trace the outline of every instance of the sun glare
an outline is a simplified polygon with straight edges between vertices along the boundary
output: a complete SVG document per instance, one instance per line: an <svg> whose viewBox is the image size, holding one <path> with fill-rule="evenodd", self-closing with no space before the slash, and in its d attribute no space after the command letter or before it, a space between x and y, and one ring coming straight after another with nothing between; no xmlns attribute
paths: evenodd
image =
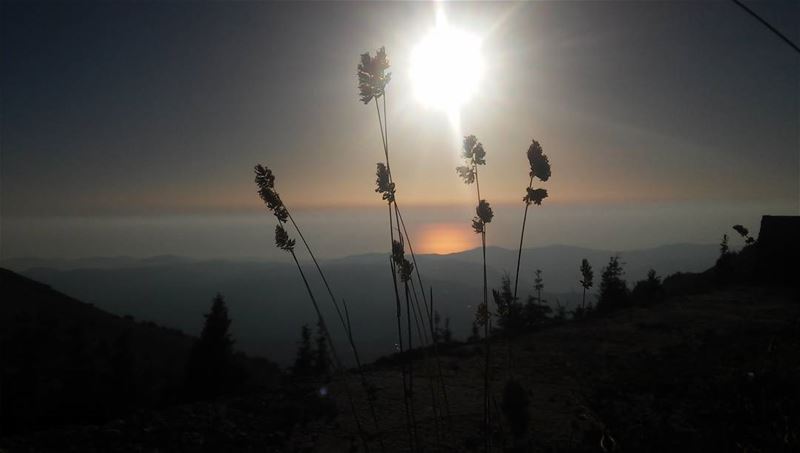
<svg viewBox="0 0 800 453"><path fill-rule="evenodd" d="M476 92L482 77L484 66L481 50L481 41L476 35L457 29L448 24L441 11L437 16L437 27L413 48L411 59L411 77L418 100L428 106L446 111L451 115L458 111Z"/></svg>

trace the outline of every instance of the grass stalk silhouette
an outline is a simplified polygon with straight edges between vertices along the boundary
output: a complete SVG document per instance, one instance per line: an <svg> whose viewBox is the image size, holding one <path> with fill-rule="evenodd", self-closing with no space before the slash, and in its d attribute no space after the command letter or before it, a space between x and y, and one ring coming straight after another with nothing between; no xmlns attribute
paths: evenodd
<svg viewBox="0 0 800 453"><path fill-rule="evenodd" d="M520 266L528 211L531 204L541 205L543 199L549 195L546 189L533 189L534 178L539 178L542 182L546 182L551 176L551 169L548 156L544 154L541 146L538 141L533 140L526 153L529 162L530 170L529 174L530 178L523 201L525 204L524 214L522 223L516 268L515 277L513 300L517 301Z"/></svg>
<svg viewBox="0 0 800 453"><path fill-rule="evenodd" d="M396 187L392 175L390 162L386 87L391 79L391 74L386 71L390 67L385 48L381 47L374 57L367 53L362 54L357 70L360 99L365 105L374 100L385 161L377 164L377 190L389 206L389 219L390 243L393 249L396 241L403 248L407 243L411 258L409 273L404 283L404 288L410 284L419 315L422 321L418 328L418 334L422 333L421 347L427 358L424 324L424 317L431 326L433 321L427 306L424 286L408 232L396 199ZM409 411L408 418L414 425L413 390L413 366L411 362L411 354L408 354L402 368L404 383L404 399L408 402L407 406ZM402 271L402 262L395 262L390 266L392 274L397 310L399 348L403 350L400 298L397 282L397 273ZM406 307L407 325L407 351L413 349L411 326L412 306L410 295L406 294L408 298ZM416 290L413 284L411 269L415 270L423 301L426 309L422 310L416 297ZM434 348L439 371L437 377L446 400L446 391L438 355L438 349ZM412 425L410 429L412 438L418 440L415 435L416 427ZM449 404L447 410L449 418Z"/></svg>
<svg viewBox="0 0 800 453"><path fill-rule="evenodd" d="M301 277L310 299L318 319L319 326L329 345L331 356L337 369L343 372L345 378L343 381L347 398L365 451L369 451L369 446L367 437L360 420L344 369L342 365L326 323L312 290L304 273L294 250L295 244L295 240L289 238L288 234L280 222L276 227L275 236L276 245L281 249L290 253Z"/></svg>
<svg viewBox="0 0 800 453"><path fill-rule="evenodd" d="M367 399L377 438L382 450L384 445L374 403L374 394L364 372L352 331L352 327L344 300L343 302L347 319L346 319L340 307L324 273L309 244L297 223L274 187L275 176L269 168L259 164L255 166L255 181L259 189L259 194L269 210L273 212L279 222L280 231L276 229L276 245L283 250L290 252L297 265L315 308L326 336L331 344L332 356L335 350L330 335L315 298L310 288L294 251L295 239L289 239L288 235L282 225L288 221L292 224L313 262L316 269L322 280L337 314L339 320L346 334L355 361L358 374ZM362 429L357 414L353 413L361 433ZM336 358L338 367L342 367L337 354ZM345 382L348 393L349 388ZM345 372L345 381L347 377Z"/></svg>
<svg viewBox="0 0 800 453"><path fill-rule="evenodd" d="M425 313L431 332L431 338L433 346L434 357L437 369L437 376L441 388L448 424L451 424L451 418L446 386L442 371L441 361L438 351L438 341L433 331L433 309L428 310L428 300L425 296L424 285L420 274L412 244L401 212L395 200L395 212L410 252L420 290L425 308ZM430 303L431 307L433 303L432 298L432 287ZM413 279L411 282L413 288Z"/></svg>
<svg viewBox="0 0 800 453"><path fill-rule="evenodd" d="M462 156L468 165L456 167L456 171L466 184L475 183L478 202L476 209L476 215L472 221L473 230L481 235L483 266L483 302L479 305L476 315L477 322L484 327L485 356L484 367L484 395L483 402L484 410L485 450L489 451L491 447L491 429L490 414L491 410L490 391L490 369L491 353L490 346L491 316L488 307L488 290L486 256L486 232L487 224L491 222L494 215L489 203L481 197L479 181L478 166L486 164L486 153L482 145L473 134L464 138L463 143Z"/></svg>

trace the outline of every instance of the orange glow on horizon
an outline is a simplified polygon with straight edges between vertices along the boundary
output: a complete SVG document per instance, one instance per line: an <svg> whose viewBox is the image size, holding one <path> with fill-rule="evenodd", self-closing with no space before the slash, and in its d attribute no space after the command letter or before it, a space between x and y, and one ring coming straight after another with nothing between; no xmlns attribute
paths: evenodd
<svg viewBox="0 0 800 453"><path fill-rule="evenodd" d="M446 254L459 252L480 246L479 237L471 231L468 225L461 223L436 223L425 225L419 228L418 235L420 243L420 253L435 254Z"/></svg>

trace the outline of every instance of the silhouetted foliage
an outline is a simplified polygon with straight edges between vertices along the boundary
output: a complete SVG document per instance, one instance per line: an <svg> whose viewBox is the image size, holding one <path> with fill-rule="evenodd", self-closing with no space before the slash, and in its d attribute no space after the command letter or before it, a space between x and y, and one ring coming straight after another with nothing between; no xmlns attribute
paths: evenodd
<svg viewBox="0 0 800 453"><path fill-rule="evenodd" d="M313 370L315 376L326 379L330 378L331 365L331 361L329 353L328 346L324 333L323 327L319 322L318 325L316 340L316 349L314 352Z"/></svg>
<svg viewBox="0 0 800 453"><path fill-rule="evenodd" d="M571 313L573 319L577 320L584 319L589 317L593 314L594 310L594 305L591 303L584 305L579 305L574 308Z"/></svg>
<svg viewBox="0 0 800 453"><path fill-rule="evenodd" d="M274 187L275 177L272 171L267 167L258 164L254 167L255 175L255 182L258 188L259 195L266 205L268 209L272 212L281 223L286 223L289 216L288 212Z"/></svg>
<svg viewBox="0 0 800 453"><path fill-rule="evenodd" d="M714 270L715 277L718 283L728 283L732 279L733 273L733 261L735 260L736 252L730 252L728 235L724 233L720 245L720 254L716 262Z"/></svg>
<svg viewBox="0 0 800 453"><path fill-rule="evenodd" d="M599 299L596 308L598 312L609 312L617 309L626 307L630 305L630 293L626 281L622 278L624 274L623 268L618 256L612 256L607 266L603 270L601 278Z"/></svg>
<svg viewBox="0 0 800 453"><path fill-rule="evenodd" d="M739 224L732 226L732 228L740 234L745 240L746 245L749 245L754 243L755 242L754 238L750 236L749 231L748 229L743 226Z"/></svg>
<svg viewBox="0 0 800 453"><path fill-rule="evenodd" d="M519 332L524 326L523 307L519 302L515 300L510 287L510 278L507 273L502 277L500 290L493 289L492 292L495 304L498 321L498 326L507 333Z"/></svg>
<svg viewBox="0 0 800 453"><path fill-rule="evenodd" d="M650 269L645 280L638 281L635 285L631 295L633 302L638 305L645 305L658 303L664 300L665 295L661 280L661 277L657 276L655 270Z"/></svg>
<svg viewBox="0 0 800 453"><path fill-rule="evenodd" d="M537 178L544 182L548 181L551 175L551 168L548 156L543 154L543 150L539 142L534 139L528 149L526 153L529 163L530 169L529 176L532 178Z"/></svg>
<svg viewBox="0 0 800 453"><path fill-rule="evenodd" d="M542 272L539 268L535 272L534 289L536 292L537 303L544 303L544 300L542 298L542 292L544 285L542 276Z"/></svg>
<svg viewBox="0 0 800 453"><path fill-rule="evenodd" d="M200 337L194 345L187 366L187 391L191 399L210 399L236 390L242 379L241 372L233 361L233 347L234 342L229 332L231 321L228 315L228 310L222 295L218 293L213 300L210 312L205 315L205 323Z"/></svg>
<svg viewBox="0 0 800 453"><path fill-rule="evenodd" d="M544 288L544 283L541 269L535 270L534 286L535 296L529 296L523 310L523 317L528 328L535 328L540 327L548 322L552 309L542 297L542 292Z"/></svg>
<svg viewBox="0 0 800 453"><path fill-rule="evenodd" d="M594 273L591 265L588 260L584 258L582 261L580 268L581 276L581 280L579 281L583 289L581 309L584 310L585 308L586 296L586 291L592 287L594 283L593 282Z"/></svg>
<svg viewBox="0 0 800 453"><path fill-rule="evenodd" d="M409 260L405 258L405 253L403 244L397 241L393 241L392 252L392 259L395 264L397 272L401 279L401 281L405 283L409 281L412 277L413 265Z"/></svg>
<svg viewBox="0 0 800 453"><path fill-rule="evenodd" d="M382 194L382 199L390 203L395 202L395 184L391 180L387 167L383 162L377 163L376 178L376 187L375 192Z"/></svg>
<svg viewBox="0 0 800 453"><path fill-rule="evenodd" d="M486 224L490 223L493 218L494 214L492 209L489 203L485 200L481 199L476 209L476 215L472 221L472 226L475 233L485 233Z"/></svg>
<svg viewBox="0 0 800 453"><path fill-rule="evenodd" d="M534 329L542 326L548 323L550 314L552 313L552 308L548 305L544 303L540 303L538 298L534 296L528 296L527 300L523 308L523 317L526 327L530 329Z"/></svg>
<svg viewBox="0 0 800 453"><path fill-rule="evenodd" d="M543 199L547 198L548 194L547 189L538 189L526 188L526 194L523 200L526 204L532 204L541 205Z"/></svg>
<svg viewBox="0 0 800 453"><path fill-rule="evenodd" d="M316 299L295 253L294 248L296 243L294 239L289 236L283 225L290 221L301 240L325 286L332 304L336 311L340 322L345 330L352 351L365 393L370 394L369 385L363 372L359 355L355 343L349 321L346 322L335 296L308 242L303 235L299 227L280 198L274 187L275 177L271 170L259 164L255 166L255 182L259 188L258 192L267 207L275 216L278 221L275 232L275 241L277 247L291 254L308 294L317 315L321 331L330 344L332 360L339 367L339 359L333 347L333 343ZM365 103L378 94L383 95L383 88L390 78L383 73L388 66L388 61L385 57L385 52L382 48L376 60L370 59L368 54L362 57L362 65L359 65L359 79L366 77L365 82L372 85L370 99L363 99ZM358 416L354 410L353 414L363 443L366 449L366 436L362 429ZM372 399L368 398L375 429L379 430ZM376 83L382 83L380 93L376 92ZM352 402L352 395L347 391L348 399ZM379 74L369 74L371 71L379 71ZM382 447L384 442L379 436L379 441ZM388 172L388 157L387 159L387 174Z"/></svg>
<svg viewBox="0 0 800 453"><path fill-rule="evenodd" d="M396 308L398 345L402 354L404 347L402 331L400 294L395 276L400 275L405 291L407 313L410 306L408 285L413 285L412 276L416 262L413 249L395 197L395 187L389 162L390 157L386 93L386 87L391 79L391 74L386 72L390 65L385 49L381 47L373 58L368 52L361 55L357 70L359 92L361 101L366 105L374 98L385 161L377 165L376 193L382 193L382 199L388 202L388 206L390 241L393 249L390 264L390 270L392 274ZM413 375L408 371L412 365L410 360L402 366L404 403L406 410L410 449L416 449L416 426L414 419L412 392ZM407 241L412 260L408 261L404 257L396 256L395 243L402 245ZM427 303L419 268L415 272L422 294L423 304ZM370 398L370 406L376 431L380 431L374 407ZM407 323L409 331L406 338L410 350L412 338L410 315ZM426 310L421 315L427 319L429 328L432 322L430 311ZM363 372L359 371L365 388L369 391ZM383 102L383 116L381 112L381 98ZM379 436L381 448L385 448ZM363 446L368 450L366 441ZM444 393L444 385L442 380L442 389Z"/></svg>
<svg viewBox="0 0 800 453"><path fill-rule="evenodd" d="M292 375L299 377L306 377L312 375L313 351L311 341L311 330L305 323L301 328L301 337L298 343L298 347L293 367L292 368Z"/></svg>
<svg viewBox="0 0 800 453"><path fill-rule="evenodd" d="M547 190L539 188L535 189L533 187L534 178L539 178L542 182L546 182L551 176L551 169L548 156L543 153L541 145L534 138L526 153L530 169L529 174L530 178L523 201L525 205L520 237L516 267L514 284L513 299L517 299L522 250L524 239L528 211L531 204L541 205L542 201L548 196Z"/></svg>
<svg viewBox="0 0 800 453"><path fill-rule="evenodd" d="M290 238L284 227L280 224L277 224L275 230L275 242L277 247L282 250L289 252L293 252L295 245L295 240Z"/></svg>
<svg viewBox="0 0 800 453"><path fill-rule="evenodd" d="M384 95L386 86L391 79L391 73L385 72L390 66L385 47L381 47L373 58L369 53L361 54L361 58L357 68L358 84L360 98L363 103L367 104L374 98L379 98Z"/></svg>

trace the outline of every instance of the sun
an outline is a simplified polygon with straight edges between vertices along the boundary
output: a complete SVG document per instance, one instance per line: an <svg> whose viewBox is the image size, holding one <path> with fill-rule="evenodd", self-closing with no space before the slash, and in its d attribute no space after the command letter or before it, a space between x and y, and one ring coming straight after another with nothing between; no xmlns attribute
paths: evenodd
<svg viewBox="0 0 800 453"><path fill-rule="evenodd" d="M484 70L484 64L481 52L481 41L476 35L454 28L448 24L441 12L437 17L437 27L414 47L411 57L411 77L417 99L425 105L451 113L457 112L477 92Z"/></svg>

